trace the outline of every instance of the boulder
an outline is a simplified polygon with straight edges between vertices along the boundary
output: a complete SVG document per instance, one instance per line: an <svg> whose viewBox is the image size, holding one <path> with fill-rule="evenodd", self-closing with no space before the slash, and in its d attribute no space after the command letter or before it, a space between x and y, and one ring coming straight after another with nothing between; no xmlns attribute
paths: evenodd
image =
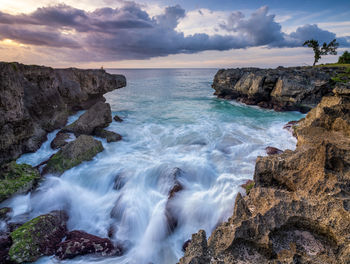
<svg viewBox="0 0 350 264"><path fill-rule="evenodd" d="M270 147L266 147L265 149L267 154L270 155L274 155L283 153L283 151L277 148L269 146Z"/></svg>
<svg viewBox="0 0 350 264"><path fill-rule="evenodd" d="M180 168L174 168L171 172L169 176L173 181L173 186L169 191L168 195L168 199L165 208L165 214L170 232L174 231L178 224L178 220L176 214L172 205L172 201L175 197L176 193L181 192L179 191L183 190L183 185L179 182L179 178L183 172Z"/></svg>
<svg viewBox="0 0 350 264"><path fill-rule="evenodd" d="M66 124L68 116L78 110L87 109L99 101L105 101L103 94L122 87L126 86L126 80L124 76L108 74L103 70L83 70L71 68L67 69L55 69L48 67L12 63L0 62L0 136L0 164L12 161L18 158L21 154L36 151L47 138L47 133L51 132L62 127Z"/></svg>
<svg viewBox="0 0 350 264"><path fill-rule="evenodd" d="M2 165L0 169L0 202L1 202L15 194L27 193L33 189L37 184L41 178L39 171L31 166L26 164L18 164L14 161L9 163Z"/></svg>
<svg viewBox="0 0 350 264"><path fill-rule="evenodd" d="M123 254L123 249L119 246L115 247L109 239L105 238L101 238L87 233L83 231L76 230L68 233L65 240L59 244L55 254L60 260L67 259L71 259L78 256L89 254L99 254L103 256L119 256Z"/></svg>
<svg viewBox="0 0 350 264"><path fill-rule="evenodd" d="M95 155L96 155L104 149L101 142L95 139L91 136L81 135L74 141L70 142L66 145L49 160L43 170L43 174L51 173L60 174L69 169L73 167L78 165L84 161L92 160Z"/></svg>
<svg viewBox="0 0 350 264"><path fill-rule="evenodd" d="M188 244L186 248L184 257L180 260L179 264L206 264L211 263L210 261L210 257L208 253L208 248L207 243L206 234L204 230L201 230L197 233L192 235L192 238Z"/></svg>
<svg viewBox="0 0 350 264"><path fill-rule="evenodd" d="M117 115L115 115L113 119L117 122L121 122L124 120L121 118Z"/></svg>
<svg viewBox="0 0 350 264"><path fill-rule="evenodd" d="M51 213L39 216L31 220L15 230L10 235L13 242L10 248L9 253L10 258L14 263L32 262L36 261L41 256L54 254L57 246L65 236L67 231L66 225L68 218L64 211L52 211Z"/></svg>
<svg viewBox="0 0 350 264"><path fill-rule="evenodd" d="M94 130L94 135L101 138L105 138L109 144L111 142L116 142L121 140L122 138L122 136L117 133L100 128L98 128Z"/></svg>
<svg viewBox="0 0 350 264"><path fill-rule="evenodd" d="M93 135L96 128L97 129L104 128L108 126L112 121L111 111L109 103L98 102L94 105L78 118L78 120L71 124L63 128L63 131L68 132L72 132L77 136L82 134L89 135Z"/></svg>
<svg viewBox="0 0 350 264"><path fill-rule="evenodd" d="M70 135L67 133L65 133L61 131L59 132L58 132L56 136L50 144L51 148L53 149L57 149L61 148L66 145L68 144L68 140L70 139Z"/></svg>
<svg viewBox="0 0 350 264"><path fill-rule="evenodd" d="M3 207L5 208L1 208L0 211L0 222L1 220L4 221L9 220L10 216L10 215L12 212L13 211L12 208L8 207Z"/></svg>

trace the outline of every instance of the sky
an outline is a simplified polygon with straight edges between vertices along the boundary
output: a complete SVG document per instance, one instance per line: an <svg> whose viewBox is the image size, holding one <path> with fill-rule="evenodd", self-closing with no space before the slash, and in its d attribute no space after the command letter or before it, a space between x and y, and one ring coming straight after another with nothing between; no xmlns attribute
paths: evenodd
<svg viewBox="0 0 350 264"><path fill-rule="evenodd" d="M350 50L350 0L315 1L305 0L295 0L291 1L275 0L266 1L260 0L154 0L150 1L140 0L131 1L117 0L0 0L0 61L17 61L23 63L45 65L56 67L105 68L194 68L198 67L215 68L244 67L250 66L265 67L312 65L313 53L311 49L301 46L307 39L316 39L321 43L330 41L336 38L339 44L338 55L328 55L321 58L320 63L336 62L339 55L346 50Z"/></svg>

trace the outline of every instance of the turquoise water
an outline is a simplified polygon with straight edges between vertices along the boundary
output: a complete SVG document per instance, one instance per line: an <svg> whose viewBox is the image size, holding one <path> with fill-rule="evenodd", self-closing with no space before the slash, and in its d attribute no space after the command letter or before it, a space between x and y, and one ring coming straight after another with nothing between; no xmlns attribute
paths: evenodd
<svg viewBox="0 0 350 264"><path fill-rule="evenodd" d="M102 141L105 149L92 160L69 170L60 177L48 176L37 191L31 194L17 196L4 203L14 208L15 217L27 213L30 218L57 209L65 209L71 217L68 224L69 230L80 229L105 238L113 225L113 241L124 244L128 251L121 257L103 258L89 256L81 257L59 263L145 263L164 264L175 263L183 254L181 249L184 242L200 229L205 229L208 235L217 224L225 220L232 214L234 200L238 191L242 191L240 185L253 177L255 160L258 155L265 155L264 147L273 146L283 149L295 149L296 140L289 133L281 128L287 121L300 119L303 115L295 112L281 113L265 110L215 98L211 86L216 69L144 69L140 70L107 70L111 73L124 73L128 81L127 87L106 94L107 101L111 104L112 112L125 120L121 123L114 122L107 128L124 136L122 141L113 143ZM174 168L180 168L183 172L179 180L184 187L183 191L177 193L171 204L174 213L178 219L178 226L173 233L169 234L165 213L165 207L169 191L174 184L169 174ZM18 161L35 165L46 159L54 152L48 146L57 131L49 135L49 139L37 153L23 155ZM122 177L125 184L120 190L112 189L117 176ZM40 259L37 263L58 263L52 256ZM118 217L111 217L111 211L115 207ZM78 114L70 118L70 123L77 118Z"/></svg>

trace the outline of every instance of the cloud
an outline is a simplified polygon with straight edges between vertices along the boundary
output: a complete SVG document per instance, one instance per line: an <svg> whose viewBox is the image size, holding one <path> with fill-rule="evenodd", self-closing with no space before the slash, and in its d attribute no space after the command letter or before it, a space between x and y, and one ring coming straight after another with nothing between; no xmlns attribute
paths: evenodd
<svg viewBox="0 0 350 264"><path fill-rule="evenodd" d="M59 47L65 48L58 54L67 59L82 61L105 61L143 59L181 53L188 54L211 50L217 50L222 51L227 50L262 46L273 47L298 47L307 39L314 38L323 41L329 41L336 37L334 33L321 29L316 25L307 25L300 27L294 32L287 34L283 32L280 24L276 22L275 16L268 13L268 7L262 7L253 12L248 19L240 12L232 12L226 21L220 23L220 34L194 33L186 36L178 27L180 22L187 18L185 10L178 5L164 8L163 13L152 17L139 5L133 2L123 2L120 8L100 8L93 11L87 11L62 4L39 8L32 13L12 15L0 11L0 39L10 39L20 43L36 46L44 46L43 51L51 52ZM349 37L337 38L341 44L349 46ZM206 16L203 10L197 15Z"/></svg>

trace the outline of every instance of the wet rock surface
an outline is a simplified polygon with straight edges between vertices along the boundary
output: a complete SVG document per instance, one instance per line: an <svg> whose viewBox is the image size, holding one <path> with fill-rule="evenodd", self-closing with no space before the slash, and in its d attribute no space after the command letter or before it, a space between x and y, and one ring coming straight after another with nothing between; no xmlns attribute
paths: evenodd
<svg viewBox="0 0 350 264"><path fill-rule="evenodd" d="M267 154L270 155L274 155L283 153L283 151L277 148L269 146L270 147L266 147L265 149Z"/></svg>
<svg viewBox="0 0 350 264"><path fill-rule="evenodd" d="M98 254L102 256L119 256L123 254L123 249L119 246L115 247L109 239L105 238L101 238L87 233L83 231L76 230L68 233L66 237L65 241L59 244L55 254L60 259L69 259L73 258L77 256L89 254Z"/></svg>
<svg viewBox="0 0 350 264"><path fill-rule="evenodd" d="M36 151L45 140L47 133L64 126L69 115L77 110L88 109L97 102L105 100L103 94L122 87L126 86L126 80L124 76L108 74L103 70L82 70L73 68L65 69L55 69L48 67L0 62L0 136L0 164L14 160L24 153Z"/></svg>
<svg viewBox="0 0 350 264"><path fill-rule="evenodd" d="M6 164L3 164L0 168L0 202L1 202L15 194L27 193L33 189L37 184L41 178L39 171L31 166L26 164L18 164L14 161Z"/></svg>
<svg viewBox="0 0 350 264"><path fill-rule="evenodd" d="M66 225L68 218L67 214L63 211L52 211L51 213L39 216L22 225L10 234L10 238L12 239L12 244L9 251L10 258L14 263L33 262L37 260L41 256L54 254L57 246L65 236L67 231Z"/></svg>
<svg viewBox="0 0 350 264"><path fill-rule="evenodd" d="M350 263L350 137L350 93L347 86L338 86L334 91L334 96L324 97L318 106L309 112L305 119L301 120L295 130L298 141L296 150L264 157L257 158L254 177L255 185L246 196L237 195L234 213L228 221L223 223L214 230L208 240L204 240L203 230L193 236L192 240L180 262L181 264L196 263L275 263L314 263L341 264Z"/></svg>
<svg viewBox="0 0 350 264"><path fill-rule="evenodd" d="M101 138L105 138L109 144L111 142L116 142L122 140L122 136L119 134L112 131L110 131L103 129L99 128L94 130L94 135Z"/></svg>
<svg viewBox="0 0 350 264"><path fill-rule="evenodd" d="M99 129L107 127L112 121L111 109L108 103L101 102L97 102L83 114L79 118L79 119L70 125L63 128L63 132L71 132L78 136L82 134L89 135L94 134L95 129Z"/></svg>
<svg viewBox="0 0 350 264"><path fill-rule="evenodd" d="M223 69L219 70L215 76L212 87L216 90L214 94L221 98L231 99L235 99L249 105L257 105L264 108L274 109L278 111L295 110L306 112L318 104L323 96L331 94L334 83L331 79L334 76L347 70L344 68L332 68L322 67L318 68L312 67L293 67L289 68L279 67L275 69L244 68L230 69L225 70Z"/></svg>
<svg viewBox="0 0 350 264"><path fill-rule="evenodd" d="M60 174L69 169L73 167L78 165L84 161L88 161L93 159L93 157L103 150L102 143L91 136L84 135L80 135L77 139L69 143L63 147L60 151L53 155L47 163L43 170L43 174L51 173Z"/></svg>
<svg viewBox="0 0 350 264"><path fill-rule="evenodd" d="M57 149L61 148L66 145L68 144L68 139L69 141L70 137L69 133L65 133L61 131L59 132L58 132L56 136L52 141L50 144L51 148L53 149Z"/></svg>

